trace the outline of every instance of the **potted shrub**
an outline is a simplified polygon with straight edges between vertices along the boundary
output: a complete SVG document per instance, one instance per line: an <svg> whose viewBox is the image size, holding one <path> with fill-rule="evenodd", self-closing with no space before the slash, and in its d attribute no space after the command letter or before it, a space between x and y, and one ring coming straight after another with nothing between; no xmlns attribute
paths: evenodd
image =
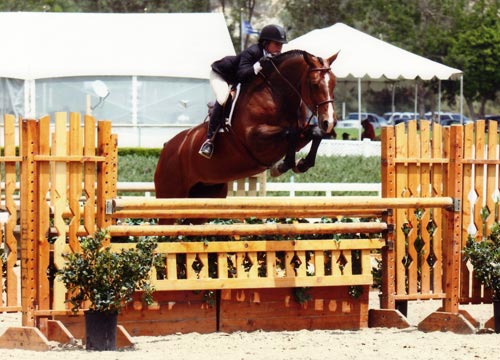
<svg viewBox="0 0 500 360"><path fill-rule="evenodd" d="M81 239L82 252L62 254L66 261L65 266L58 271L58 277L65 285L68 290L69 297L68 302L72 303L72 310L76 312L81 309L85 309L85 337L87 350L116 350L116 334L117 316L124 306L132 300L132 294L136 291L143 291L143 300L148 304L152 303L152 295L153 289L149 282L150 272L153 264L156 241L150 237L142 237L137 243L136 248L130 249L123 249L119 252L112 252L109 247L104 246L103 242L109 235L104 231L98 231L94 237L86 237Z"/></svg>
<svg viewBox="0 0 500 360"><path fill-rule="evenodd" d="M479 280L487 289L491 290L494 309L495 329L495 333L500 333L500 223L496 223L492 226L490 235L486 238L480 241L476 241L471 237L468 238L466 245L463 251L465 261L470 261L473 266L475 278Z"/></svg>

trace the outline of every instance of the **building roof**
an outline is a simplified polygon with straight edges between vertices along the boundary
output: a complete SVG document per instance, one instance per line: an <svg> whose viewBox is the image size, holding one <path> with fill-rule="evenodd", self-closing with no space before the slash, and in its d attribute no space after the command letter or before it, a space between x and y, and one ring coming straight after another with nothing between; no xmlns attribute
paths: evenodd
<svg viewBox="0 0 500 360"><path fill-rule="evenodd" d="M212 62L226 55L231 55L235 53L223 14L219 13L157 13L151 14L80 13L0 12L0 41L2 45L2 56L0 56L0 78L33 79L78 76L125 76L129 75L179 77L207 79Z"/></svg>

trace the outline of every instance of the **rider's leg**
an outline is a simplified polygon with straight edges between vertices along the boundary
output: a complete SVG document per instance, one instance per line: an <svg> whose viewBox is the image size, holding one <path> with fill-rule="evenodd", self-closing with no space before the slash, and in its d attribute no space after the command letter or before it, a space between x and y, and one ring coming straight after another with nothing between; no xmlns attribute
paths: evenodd
<svg viewBox="0 0 500 360"><path fill-rule="evenodd" d="M229 84L217 73L211 70L210 77L210 84L216 96L216 100L209 121L209 125L207 133L207 140L202 145L199 151L199 154L209 159L211 158L214 150L214 145L213 141L218 127L223 121L223 108L222 104L224 104L229 96L230 88Z"/></svg>
<svg viewBox="0 0 500 360"><path fill-rule="evenodd" d="M214 146L213 140L215 136L217 130L222 123L223 119L223 106L216 101L212 109L212 112L210 116L207 134L207 139L202 145L199 151L199 154L209 159L213 156Z"/></svg>

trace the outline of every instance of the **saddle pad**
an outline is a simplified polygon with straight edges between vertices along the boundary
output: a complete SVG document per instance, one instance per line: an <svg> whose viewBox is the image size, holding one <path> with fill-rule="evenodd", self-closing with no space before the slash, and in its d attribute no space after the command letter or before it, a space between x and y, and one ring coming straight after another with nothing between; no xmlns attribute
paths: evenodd
<svg viewBox="0 0 500 360"><path fill-rule="evenodd" d="M227 123L230 127L233 114L234 108L240 93L241 84L239 82L236 86L235 93L233 99L229 116L227 120Z"/></svg>

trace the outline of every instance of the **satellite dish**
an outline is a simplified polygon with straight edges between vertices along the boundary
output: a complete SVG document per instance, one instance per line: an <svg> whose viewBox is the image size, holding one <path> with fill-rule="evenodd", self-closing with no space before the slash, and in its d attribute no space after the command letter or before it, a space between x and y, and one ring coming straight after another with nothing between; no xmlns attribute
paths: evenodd
<svg viewBox="0 0 500 360"><path fill-rule="evenodd" d="M97 96L101 98L105 98L109 95L109 91L108 88L104 82L100 80L97 80L91 83L91 85L92 89Z"/></svg>

